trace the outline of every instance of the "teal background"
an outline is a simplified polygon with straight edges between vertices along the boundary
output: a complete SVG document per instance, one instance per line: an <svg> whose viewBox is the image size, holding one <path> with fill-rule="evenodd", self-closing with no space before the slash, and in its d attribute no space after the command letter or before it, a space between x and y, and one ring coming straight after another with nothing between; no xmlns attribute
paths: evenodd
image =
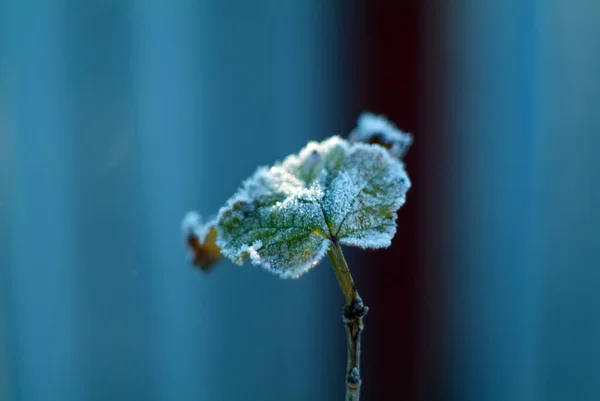
<svg viewBox="0 0 600 401"><path fill-rule="evenodd" d="M336 106L334 72L327 60L338 59L341 53L332 46L336 34L327 27L336 19L317 2L245 2L50 1L5 1L1 3L0 127L2 171L0 277L1 320L0 400L71 400L295 400L340 398L343 390L344 358L343 330L340 320L342 299L333 275L325 267L299 281L284 281L257 268L238 268L226 263L213 275L203 276L189 266L180 221L190 208L206 214L214 213L258 165L270 163L335 129Z"/></svg>
<svg viewBox="0 0 600 401"><path fill-rule="evenodd" d="M413 186L399 215L399 231L389 250L346 252L369 313L365 320L362 400L553 401L597 401L600 397L600 187L596 183L600 167L600 52L600 2L593 0L510 0L506 1L376 0L368 1L222 0L0 0L0 401L342 400L346 342L340 316L343 300L327 261L299 280L284 280L251 266L238 267L226 262L207 276L190 267L179 221L189 209L213 214L257 166L274 163L311 140L349 132L362 110L385 114L401 128L414 133L415 141L405 160Z"/></svg>

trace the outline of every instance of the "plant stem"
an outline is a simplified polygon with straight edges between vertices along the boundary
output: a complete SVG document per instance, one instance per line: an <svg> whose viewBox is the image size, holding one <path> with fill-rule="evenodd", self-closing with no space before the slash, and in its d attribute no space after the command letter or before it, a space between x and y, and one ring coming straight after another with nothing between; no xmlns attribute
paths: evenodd
<svg viewBox="0 0 600 401"><path fill-rule="evenodd" d="M356 289L347 264L343 255L341 247L337 241L332 241L328 254L345 298L346 302L343 312L343 319L347 333L347 361L346 384L346 401L359 401L360 395L361 380L360 373L360 355L361 351L360 336L363 329L363 318L368 311L368 307L365 306Z"/></svg>

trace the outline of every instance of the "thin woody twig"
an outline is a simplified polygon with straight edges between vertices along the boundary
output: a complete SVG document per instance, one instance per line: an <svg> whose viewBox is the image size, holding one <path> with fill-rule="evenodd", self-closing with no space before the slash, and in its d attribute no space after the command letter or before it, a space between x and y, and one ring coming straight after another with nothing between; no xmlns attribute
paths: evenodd
<svg viewBox="0 0 600 401"><path fill-rule="evenodd" d="M353 280L339 244L335 240L328 252L330 259L346 300L346 304L343 311L343 320L345 324L347 333L347 361L346 384L346 401L359 401L360 395L361 380L360 371L360 361L361 347L360 338L363 328L363 318L368 311L368 307L366 307L355 288Z"/></svg>

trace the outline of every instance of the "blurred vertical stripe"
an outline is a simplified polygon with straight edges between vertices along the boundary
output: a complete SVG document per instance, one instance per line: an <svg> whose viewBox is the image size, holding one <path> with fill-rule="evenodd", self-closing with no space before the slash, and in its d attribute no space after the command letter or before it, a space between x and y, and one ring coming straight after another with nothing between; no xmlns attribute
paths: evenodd
<svg viewBox="0 0 600 401"><path fill-rule="evenodd" d="M64 37L62 8L58 2L33 1L29 2L13 2L5 6L7 26L6 51L3 66L12 124L11 138L16 154L11 176L11 255L9 277L8 356L11 373L11 392L16 400L46 400L51 393L62 400L81 400L80 371L77 356L79 350L74 292L74 275L76 268L70 244L73 238L73 196L74 192L73 147L74 133L69 125L66 62L62 50Z"/></svg>
<svg viewBox="0 0 600 401"><path fill-rule="evenodd" d="M419 88L421 75L419 55L419 38L421 25L419 1L378 1L356 2L356 41L361 47L359 54L360 87L356 98L352 103L354 115L366 110L385 115L401 129L415 134L415 143L409 151L405 159L407 170L414 184L408 194L406 203L398 213L398 230L389 249L360 252L360 264L351 265L361 296L370 309L365 321L362 369L364 399L415 399L417 391L417 377L415 358L421 354L416 350L417 342L416 324L418 313L417 301L418 295L417 285L420 266L417 251L418 237L416 233L420 205L428 189L421 184L426 176L418 161L425 155L423 151L429 142L418 125Z"/></svg>
<svg viewBox="0 0 600 401"><path fill-rule="evenodd" d="M10 373L8 367L8 344L7 331L9 303L8 296L1 296L11 290L8 281L10 277L8 269L11 261L10 228L11 217L8 212L11 208L10 204L11 182L11 171L14 150L11 141L13 136L10 132L10 126L6 88L7 84L5 75L1 72L5 71L5 65L7 50L7 24L8 20L6 17L8 9L5 3L0 3L0 400L11 401Z"/></svg>
<svg viewBox="0 0 600 401"><path fill-rule="evenodd" d="M531 259L532 218L534 210L533 197L533 121L534 79L537 63L537 49L533 47L536 31L534 23L534 3L530 1L509 1L501 3L478 3L458 2L448 15L450 19L445 43L451 55L448 60L448 77L451 83L446 94L446 117L438 129L445 129L455 143L447 161L456 168L446 177L455 183L449 194L449 225L445 234L454 251L448 266L451 270L451 278L447 283L447 335L449 350L445 368L450 396L458 400L531 400L535 395L535 355L539 330L538 318L539 268Z"/></svg>
<svg viewBox="0 0 600 401"><path fill-rule="evenodd" d="M535 132L535 177L536 227L534 247L535 264L543 268L538 373L539 398L551 401L570 399L577 400L596 400L600 398L600 194L597 178L600 171L600 159L597 151L600 147L600 57L598 41L600 34L600 2L585 0L569 3L551 0L537 3L536 25L540 33L537 103L535 112L538 128Z"/></svg>
<svg viewBox="0 0 600 401"><path fill-rule="evenodd" d="M63 10L67 36L63 44L65 58L68 64L70 95L74 102L70 115L76 135L75 169L76 173L75 212L76 235L71 245L76 259L78 332L82 346L78 355L82 363L82 400L158 399L153 368L156 364L151 318L153 305L147 270L149 255L142 242L145 219L140 181L140 151L134 135L133 59L131 55L134 44L131 31L132 7L129 2L112 0L101 2L72 2Z"/></svg>

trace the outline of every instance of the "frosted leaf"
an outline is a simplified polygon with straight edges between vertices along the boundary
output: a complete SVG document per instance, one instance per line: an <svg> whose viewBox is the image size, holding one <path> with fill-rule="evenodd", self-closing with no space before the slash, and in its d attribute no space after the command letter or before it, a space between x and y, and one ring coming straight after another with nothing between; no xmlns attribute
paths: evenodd
<svg viewBox="0 0 600 401"><path fill-rule="evenodd" d="M192 262L202 270L207 271L211 269L215 263L219 261L222 257L221 251L216 242L217 237L216 222L216 218L210 219L204 223L202 218L197 212L188 212L182 222L182 228L187 239L188 246L191 252L191 256Z"/></svg>
<svg viewBox="0 0 600 401"><path fill-rule="evenodd" d="M400 130L384 117L368 113L363 113L359 118L358 125L354 131L350 134L349 138L350 142L360 142L380 145L386 148L396 158L401 159L411 145L413 140L411 135Z"/></svg>
<svg viewBox="0 0 600 401"><path fill-rule="evenodd" d="M396 212L403 205L410 182L401 162L394 158L383 146L361 143L350 143L338 137L333 137L321 143L311 142L297 155L292 155L270 168L261 167L243 185L219 212L217 227L218 234L217 243L226 257L238 264L249 258L253 264L261 266L286 278L296 278L315 266L327 252L331 241L363 248L379 248L389 246L396 229Z"/></svg>

